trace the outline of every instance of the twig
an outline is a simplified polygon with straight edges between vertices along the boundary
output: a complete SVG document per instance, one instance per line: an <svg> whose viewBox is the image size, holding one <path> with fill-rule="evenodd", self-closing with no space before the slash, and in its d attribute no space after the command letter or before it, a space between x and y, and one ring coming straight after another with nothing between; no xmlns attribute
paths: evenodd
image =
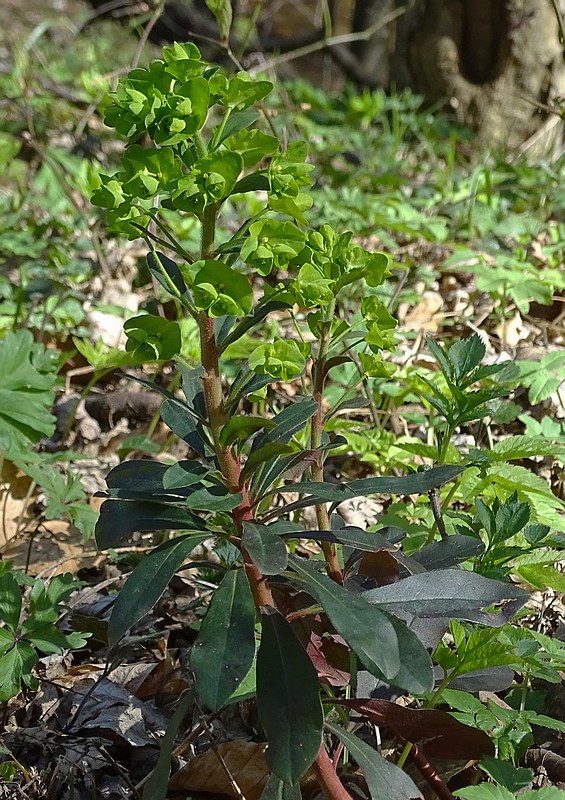
<svg viewBox="0 0 565 800"><path fill-rule="evenodd" d="M257 67L249 69L248 72L253 75L258 72L267 71L277 66L318 51L358 41L364 41L368 40L380 30L388 25L396 19L406 13L407 5L385 15L364 31L347 34L343 34L321 39L321 40L297 49L288 53L281 54L272 58L268 61Z"/></svg>
<svg viewBox="0 0 565 800"><path fill-rule="evenodd" d="M158 0L155 7L154 11L144 29L139 41L131 64L131 69L135 69L138 65L142 52L152 30L163 13L165 4L165 0Z"/></svg>

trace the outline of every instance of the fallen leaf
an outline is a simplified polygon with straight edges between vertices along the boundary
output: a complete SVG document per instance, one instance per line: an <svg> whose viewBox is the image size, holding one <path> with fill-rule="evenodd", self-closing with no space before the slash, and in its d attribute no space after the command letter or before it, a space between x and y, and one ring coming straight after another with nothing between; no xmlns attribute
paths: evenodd
<svg viewBox="0 0 565 800"><path fill-rule="evenodd" d="M234 782L247 800L259 800L270 772L264 755L267 745L241 740L234 740L219 744L204 753L196 756L172 777L168 788L176 790L221 794L240 800L241 796L234 787Z"/></svg>

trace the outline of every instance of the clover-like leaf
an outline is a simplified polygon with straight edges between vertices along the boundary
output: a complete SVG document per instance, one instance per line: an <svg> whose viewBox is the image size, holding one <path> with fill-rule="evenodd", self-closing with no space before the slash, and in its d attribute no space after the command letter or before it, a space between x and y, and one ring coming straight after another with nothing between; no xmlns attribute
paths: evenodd
<svg viewBox="0 0 565 800"><path fill-rule="evenodd" d="M270 219L257 221L250 226L249 235L244 244L241 251L241 258L247 263L253 265L259 274L267 275L275 268L286 268L291 261L296 258L303 248L305 239L303 232L292 222Z"/></svg>
<svg viewBox="0 0 565 800"><path fill-rule="evenodd" d="M266 374L277 380L289 381L301 374L304 370L306 358L309 353L309 345L291 340L284 340L280 339L272 343L261 345L254 350L249 357L249 365L251 369L260 374Z"/></svg>
<svg viewBox="0 0 565 800"><path fill-rule="evenodd" d="M295 294L297 302L304 307L311 308L320 305L326 305L331 302L334 296L333 286L335 282L324 277L320 270L312 264L306 263L300 269L297 278L291 286L291 291Z"/></svg>
<svg viewBox="0 0 565 800"><path fill-rule="evenodd" d="M169 360L179 353L182 344L180 328L177 322L169 321L162 317L147 314L128 319L124 324L124 330L127 336L126 351L132 354L139 363L150 362L160 360Z"/></svg>
<svg viewBox="0 0 565 800"><path fill-rule="evenodd" d="M193 276L193 290L195 307L199 310L207 310L211 317L232 316L243 316L251 312L253 301L252 288L246 276L221 261L209 259L196 262L190 266L190 271Z"/></svg>
<svg viewBox="0 0 565 800"><path fill-rule="evenodd" d="M239 153L223 149L221 152L214 152L206 156L196 163L188 174L177 181L176 186L170 198L163 201L163 206L200 214L209 205L219 203L231 194L243 167L243 159Z"/></svg>
<svg viewBox="0 0 565 800"><path fill-rule="evenodd" d="M237 133L232 133L225 139L224 143L227 148L240 154L243 160L244 167L248 168L259 163L266 157L275 153L278 147L278 139L274 136L268 135L257 129L251 130L241 130ZM240 115L232 115L229 122L236 117L240 117L244 115L240 111Z"/></svg>

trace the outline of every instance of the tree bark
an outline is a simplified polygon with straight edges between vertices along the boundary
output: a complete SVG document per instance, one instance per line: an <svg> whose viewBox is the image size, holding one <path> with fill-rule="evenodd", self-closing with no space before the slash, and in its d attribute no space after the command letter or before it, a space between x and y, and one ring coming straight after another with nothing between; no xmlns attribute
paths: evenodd
<svg viewBox="0 0 565 800"><path fill-rule="evenodd" d="M391 67L391 80L399 86L408 86L432 103L445 102L453 109L459 121L473 129L481 145L504 145L513 148L537 142L541 151L561 146L563 121L543 109L565 90L564 50L559 38L558 22L550 0L417 0L398 23L395 51Z"/></svg>

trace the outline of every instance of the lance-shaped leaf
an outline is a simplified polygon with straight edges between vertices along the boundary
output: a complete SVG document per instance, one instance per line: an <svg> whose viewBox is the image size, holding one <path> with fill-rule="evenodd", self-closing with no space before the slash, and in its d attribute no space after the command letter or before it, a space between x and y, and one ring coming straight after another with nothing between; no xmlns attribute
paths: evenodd
<svg viewBox="0 0 565 800"><path fill-rule="evenodd" d="M168 784L171 771L172 754L180 727L194 700L193 689L185 691L177 701L175 710L167 726L166 732L161 742L158 760L150 775L148 780L144 787L142 796L143 800L165 800L168 792Z"/></svg>
<svg viewBox="0 0 565 800"><path fill-rule="evenodd" d="M190 662L196 678L196 690L203 703L212 711L218 711L239 687L251 668L255 655L256 648L255 637L255 604L244 569L233 569L226 574L213 596L203 621L196 641L192 650Z"/></svg>
<svg viewBox="0 0 565 800"><path fill-rule="evenodd" d="M428 757L438 757L448 759L478 759L494 753L494 745L489 736L482 730L464 724L448 713L435 709L424 709L406 708L388 700L372 699L363 699L335 701L340 704L353 709L379 726L385 726L404 739L420 745Z"/></svg>
<svg viewBox="0 0 565 800"><path fill-rule="evenodd" d="M199 534L179 537L160 546L147 555L134 569L116 599L108 625L108 643L112 646L157 603L173 576L183 563L189 553L210 536Z"/></svg>
<svg viewBox="0 0 565 800"><path fill-rule="evenodd" d="M306 539L331 542L337 544L343 544L356 549L367 552L378 552L382 550L393 550L393 543L379 532L368 532L360 528L353 526L344 526L346 527L333 531L312 530L302 531L293 531L283 534L283 538L294 539Z"/></svg>
<svg viewBox="0 0 565 800"><path fill-rule="evenodd" d="M304 425L309 421L314 414L318 406L316 401L309 399L302 399L293 403L275 415L272 421L272 426L260 437L254 443L253 450L258 449L267 442L276 442L289 443L293 436L303 429Z"/></svg>
<svg viewBox="0 0 565 800"><path fill-rule="evenodd" d="M375 616L375 609L360 595L356 595L320 573L306 561L290 556L290 562L297 575L292 575L292 580L314 597L322 606L336 630L347 642L368 670L391 681L400 671L400 658L397 634L387 615L380 612Z"/></svg>
<svg viewBox="0 0 565 800"><path fill-rule="evenodd" d="M400 667L398 673L389 682L414 694L423 694L432 690L434 686L434 674L432 661L427 649L419 637L404 622L392 615L387 615L396 632L400 656Z"/></svg>
<svg viewBox="0 0 565 800"><path fill-rule="evenodd" d="M284 617L272 607L262 607L262 637L257 659L257 702L259 717L268 740L267 760L274 774L285 783L294 784L302 777L313 762L321 746L324 716L319 694L319 686L316 671L307 654Z"/></svg>
<svg viewBox="0 0 565 800"><path fill-rule="evenodd" d="M237 507L242 501L242 494L231 494L222 486L214 486L214 487L198 489L189 495L186 500L187 508L209 511L230 511Z"/></svg>
<svg viewBox="0 0 565 800"><path fill-rule="evenodd" d="M379 477L355 480L348 483L332 484L325 482L305 482L277 488L269 493L308 493L308 497L275 510L265 517L265 520L273 516L324 502L340 503L348 499L376 494L397 494L401 495L412 494L423 494L442 485L463 472L466 466L445 465L421 472L399 477Z"/></svg>
<svg viewBox="0 0 565 800"><path fill-rule="evenodd" d="M231 446L235 441L245 442L248 438L262 429L267 428L272 428L274 425L273 421L260 417L246 415L231 417L220 431L220 444L223 446Z"/></svg>
<svg viewBox="0 0 565 800"><path fill-rule="evenodd" d="M452 567L470 558L477 557L484 552L485 546L481 540L472 536L455 534L425 546L413 556L416 561L429 570L438 570Z"/></svg>
<svg viewBox="0 0 565 800"><path fill-rule="evenodd" d="M384 586L364 592L362 596L368 601L375 604L380 608L393 612L405 612L419 616L440 616L469 618L465 615L469 612L475 612L492 604L511 600L514 613L529 597L528 593L511 584L486 578L478 574L458 569L450 569L414 574L390 586Z"/></svg>
<svg viewBox="0 0 565 800"><path fill-rule="evenodd" d="M243 525L243 532L242 543L257 567L265 575L277 575L286 569L288 561L288 551L283 540L267 526L247 521Z"/></svg>
<svg viewBox="0 0 565 800"><path fill-rule="evenodd" d="M374 494L423 494L440 486L463 472L466 466L446 465L421 472L399 477L378 477L354 480L349 483L332 484L325 482L304 482L291 487L282 487L276 491L280 493L295 492L314 494L318 501L340 502L347 499Z"/></svg>
<svg viewBox="0 0 565 800"><path fill-rule="evenodd" d="M203 458L209 460L211 453L211 448L208 443L202 424L194 417L193 412L189 410L187 406L173 397L165 399L161 407L161 417L164 423L169 426L174 433L182 439Z"/></svg>
<svg viewBox="0 0 565 800"><path fill-rule="evenodd" d="M302 800L302 795L298 784L292 785L286 784L273 774L271 774L263 791L260 800Z"/></svg>
<svg viewBox="0 0 565 800"><path fill-rule="evenodd" d="M326 721L326 728L339 738L360 767L367 783L372 800L415 800L422 797L421 793L408 775L395 765L383 758L376 750L353 734L340 727Z"/></svg>
<svg viewBox="0 0 565 800"><path fill-rule="evenodd" d="M162 253L155 250L155 252L149 252L147 256L147 264L149 269L152 274L168 293L176 297L180 297L186 293L187 288L179 268L176 263Z"/></svg>
<svg viewBox="0 0 565 800"><path fill-rule="evenodd" d="M165 530L182 530L205 531L205 523L195 515L179 507L154 502L136 501L108 500L102 504L98 521L95 530L96 541L99 548L104 549L116 546L121 539L134 532Z"/></svg>

